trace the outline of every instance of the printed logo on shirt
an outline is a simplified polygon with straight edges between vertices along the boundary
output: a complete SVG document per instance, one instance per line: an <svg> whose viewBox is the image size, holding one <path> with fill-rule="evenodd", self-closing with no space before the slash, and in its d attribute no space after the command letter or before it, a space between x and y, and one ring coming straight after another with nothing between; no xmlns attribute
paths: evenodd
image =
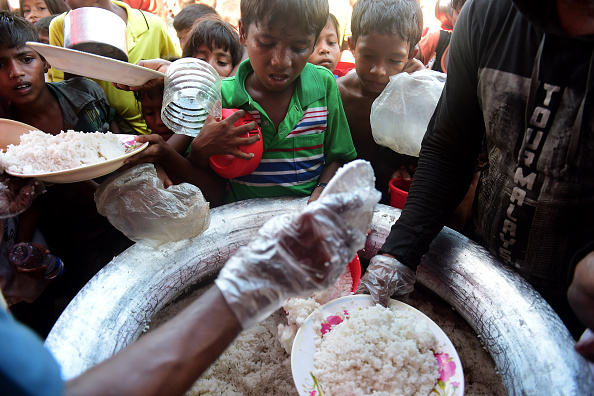
<svg viewBox="0 0 594 396"><path fill-rule="evenodd" d="M524 136L520 135L523 140L519 144L518 163L514 173L513 179L508 185L511 191L505 217L502 222L499 235L500 243L498 255L508 262L513 262L519 269L525 260L528 243L528 239L536 210L535 206L538 202L544 179L537 169L537 164L541 156L547 137L561 101L562 91L560 87L547 84L541 84L535 98L535 107L531 110Z"/></svg>

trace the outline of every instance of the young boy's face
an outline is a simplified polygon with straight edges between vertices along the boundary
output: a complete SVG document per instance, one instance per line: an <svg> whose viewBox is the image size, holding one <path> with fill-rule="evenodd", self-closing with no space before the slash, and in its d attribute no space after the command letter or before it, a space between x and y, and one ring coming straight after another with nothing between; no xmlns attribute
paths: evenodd
<svg viewBox="0 0 594 396"><path fill-rule="evenodd" d="M315 44L315 35L307 33L303 27L294 25L284 27L277 23L269 30L267 20L259 21L258 26L254 23L249 26L245 26L240 22L240 41L246 47L249 59L254 71L256 88L265 91L283 91L291 86L299 76L306 64Z"/></svg>
<svg viewBox="0 0 594 396"><path fill-rule="evenodd" d="M172 131L163 123L161 118L162 96L156 95L147 95L149 94L143 96L140 102L141 103L142 113L148 127L153 134L158 134L166 141L173 135Z"/></svg>
<svg viewBox="0 0 594 396"><path fill-rule="evenodd" d="M333 22L329 20L319 36L313 52L309 58L310 63L325 67L334 72L341 55L341 52L338 43L338 38L336 29Z"/></svg>
<svg viewBox="0 0 594 396"><path fill-rule="evenodd" d="M355 68L359 79L366 90L377 94L381 93L388 83L390 76L400 73L403 71L408 61L412 58L414 54L409 52L410 47L409 43L403 40L398 35L384 35L373 31L368 34L359 37L355 44L351 38L348 39L350 49L355 59Z"/></svg>
<svg viewBox="0 0 594 396"><path fill-rule="evenodd" d="M0 49L0 95L11 102L17 105L22 105L32 103L39 97L45 88L44 72L47 72L48 64L34 50L27 46L18 48Z"/></svg>
<svg viewBox="0 0 594 396"><path fill-rule="evenodd" d="M221 48L216 47L213 42L212 48L214 49L211 51L206 44L202 44L192 56L199 59L203 60L212 66L217 72L221 77L226 77L230 75L233 69L231 53Z"/></svg>

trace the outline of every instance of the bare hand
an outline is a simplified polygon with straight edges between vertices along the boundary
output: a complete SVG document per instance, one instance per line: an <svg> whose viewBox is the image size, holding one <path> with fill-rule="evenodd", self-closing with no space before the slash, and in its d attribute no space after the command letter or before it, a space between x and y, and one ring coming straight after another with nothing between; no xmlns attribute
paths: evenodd
<svg viewBox="0 0 594 396"><path fill-rule="evenodd" d="M155 165L157 176L159 179L163 184L164 188L167 188L173 185L173 183L170 179L163 167L159 165Z"/></svg>
<svg viewBox="0 0 594 396"><path fill-rule="evenodd" d="M591 332L586 332L582 337L575 345L575 350L581 355L589 361L594 363L594 334Z"/></svg>
<svg viewBox="0 0 594 396"><path fill-rule="evenodd" d="M240 136L254 129L257 125L255 121L249 123L238 127L234 126L235 122L245 115L245 110L240 110L223 120L217 121L214 116L208 116L202 129L198 135L192 142L190 155L188 159L198 165L201 159L206 159L213 155L229 154L241 159L248 160L252 158L255 154L242 151L239 146L255 143L260 138L258 134L248 137L242 137Z"/></svg>
<svg viewBox="0 0 594 396"><path fill-rule="evenodd" d="M146 67L147 68L164 73L166 72L171 62L163 59L153 59L149 60L142 60L138 62L138 66ZM143 89L151 89L158 85L163 85L163 77L152 79L143 84L144 85L134 87L123 84L116 83L112 83L116 88L127 91L135 91Z"/></svg>
<svg viewBox="0 0 594 396"><path fill-rule="evenodd" d="M407 63L403 71L404 72L406 72L410 74L417 71L423 70L427 69L426 68L421 61L415 58L411 58Z"/></svg>
<svg viewBox="0 0 594 396"><path fill-rule="evenodd" d="M415 167L411 165L407 167L403 166L392 174L391 179L400 178L401 178L408 181L412 179L415 171Z"/></svg>
<svg viewBox="0 0 594 396"><path fill-rule="evenodd" d="M130 157L124 161L124 165L118 170L123 171L141 163L158 163L170 147L167 144L160 135L154 134L149 135L142 135L135 137L135 142L142 143L148 142L149 146L142 151Z"/></svg>
<svg viewBox="0 0 594 396"><path fill-rule="evenodd" d="M15 216L23 212L30 207L33 201L36 197L44 192L45 188L44 183L35 179L26 179L14 177L5 174L0 177L0 218L10 217Z"/></svg>

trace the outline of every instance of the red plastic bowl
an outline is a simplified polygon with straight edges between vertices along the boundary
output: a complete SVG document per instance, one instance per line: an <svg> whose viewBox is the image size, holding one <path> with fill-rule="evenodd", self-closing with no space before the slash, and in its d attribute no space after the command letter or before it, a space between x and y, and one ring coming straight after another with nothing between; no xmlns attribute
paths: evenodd
<svg viewBox="0 0 594 396"><path fill-rule="evenodd" d="M254 156L249 160L244 160L231 155L217 155L209 157L209 162L211 167L216 173L225 178L231 179L250 174L255 170L261 161L263 150L263 141L260 127L256 124L256 128L242 135L242 137L248 137L258 133L260 138L257 142L247 145L239 146L240 150L249 153L254 153ZM233 124L237 127L247 124L256 119L247 111L245 115ZM239 109L222 109L222 119L225 119Z"/></svg>
<svg viewBox="0 0 594 396"><path fill-rule="evenodd" d="M397 178L390 180L389 184L390 194L390 206L402 209L407 198L408 193L413 179L407 180L400 178Z"/></svg>

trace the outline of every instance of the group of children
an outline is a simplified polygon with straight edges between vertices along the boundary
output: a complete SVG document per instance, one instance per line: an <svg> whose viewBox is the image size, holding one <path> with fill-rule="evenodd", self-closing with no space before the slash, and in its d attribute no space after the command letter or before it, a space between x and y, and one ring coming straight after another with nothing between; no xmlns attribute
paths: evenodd
<svg viewBox="0 0 594 396"><path fill-rule="evenodd" d="M176 28L183 43L183 56L197 57L212 65L222 78L222 107L241 110L225 120L208 118L198 136L193 139L170 130L163 124L160 115L163 92L163 84L134 87L132 93L105 82L96 83L83 77L45 83L42 76L50 65L24 42L38 40L36 29L10 12L0 15L0 95L11 103L8 116L54 134L67 129L82 131L107 131L141 134L136 140L151 142L147 149L127 161L126 168L142 162L152 162L164 169L171 180L191 183L200 187L212 206L250 198L286 196L308 196L315 201L340 166L356 158L368 159L375 168L379 190L387 196L388 180L407 165L401 158L385 164L380 149L373 141L369 119L371 104L386 86L391 75L424 68L414 57L423 26L421 10L417 0L358 0L353 9L352 36L347 43L355 58L355 71L337 79L332 73L340 58L338 21L328 12L328 0L242 0L238 32L214 13L199 5L185 7ZM129 49L130 62L154 68L167 66L176 56L172 43L162 29L162 21L154 20L118 1L67 0L70 7L99 6L127 17L128 33L137 44ZM255 142L259 136L243 137L243 133L254 128L253 123L239 127L233 125L247 111L253 116L261 129L264 151L261 162L252 174L228 180L219 177L207 165L211 155L226 154L247 157L237 146ZM50 27L50 44L63 45L63 14L54 18ZM188 26L183 23L184 16L200 9L204 13ZM53 205L60 200L56 191L64 187L51 186L47 189ZM81 188L92 204L92 186L90 182ZM66 245L57 250L50 244L53 254L68 254ZM67 266L77 260L74 254L63 259ZM52 79L60 80L61 72L53 69ZM69 205L67 199L60 210L52 209L62 214ZM119 240L118 232L108 230ZM120 242L117 249L128 247ZM121 126L132 125L132 131ZM41 232L53 233L47 227Z"/></svg>
<svg viewBox="0 0 594 396"><path fill-rule="evenodd" d="M341 53L338 43L339 28L337 20L329 13L321 30L289 31L292 26L276 21L263 20L250 29L246 24L246 15L241 16L239 37L249 59L236 70L231 78L224 81L222 91L223 107L244 109L254 116L263 132L264 156L259 167L252 174L227 181L224 203L247 198L290 195L310 195L314 199L342 163L352 160L356 149L357 156L371 162L376 172L378 189L384 194L384 202L388 201L388 181L394 177L411 177L410 170L416 159L397 154L376 144L372 139L369 117L372 103L387 85L390 76L405 71L411 72L424 68L414 57L416 44L421 36L423 24L421 11L417 1L408 1L359 1L353 9L353 35L349 39L349 47L355 56L356 71L338 79L336 84L319 68L312 68L310 63L335 71ZM208 140L208 144L215 147L214 128L218 136L239 137L239 130L225 121L209 120L192 144L188 160L199 166L206 163L205 156L224 153L206 149L199 142ZM234 46L213 36L207 40L199 40L204 58L220 72L223 65L213 62L217 51L229 55ZM152 160L170 169L162 154L154 155L150 149L130 162ZM301 22L294 22L295 27L313 22L315 6L307 6L310 15L300 10ZM184 57L201 51L189 38L184 50ZM278 14L295 10L278 1ZM303 48L298 56L286 50L292 47ZM207 17L194 26L193 32L201 30L200 25L209 21ZM188 175L176 175L179 180L191 180ZM269 25L268 32L259 26L263 21ZM298 46L289 36L302 39ZM156 139L144 138L142 140L157 144ZM243 14L249 15L248 1ZM306 36L313 33L314 38L308 42ZM312 96L324 96L322 102ZM313 97L303 97L304 91ZM295 8L305 5L297 2ZM211 27L203 32L217 30ZM306 50L305 41L311 45Z"/></svg>

